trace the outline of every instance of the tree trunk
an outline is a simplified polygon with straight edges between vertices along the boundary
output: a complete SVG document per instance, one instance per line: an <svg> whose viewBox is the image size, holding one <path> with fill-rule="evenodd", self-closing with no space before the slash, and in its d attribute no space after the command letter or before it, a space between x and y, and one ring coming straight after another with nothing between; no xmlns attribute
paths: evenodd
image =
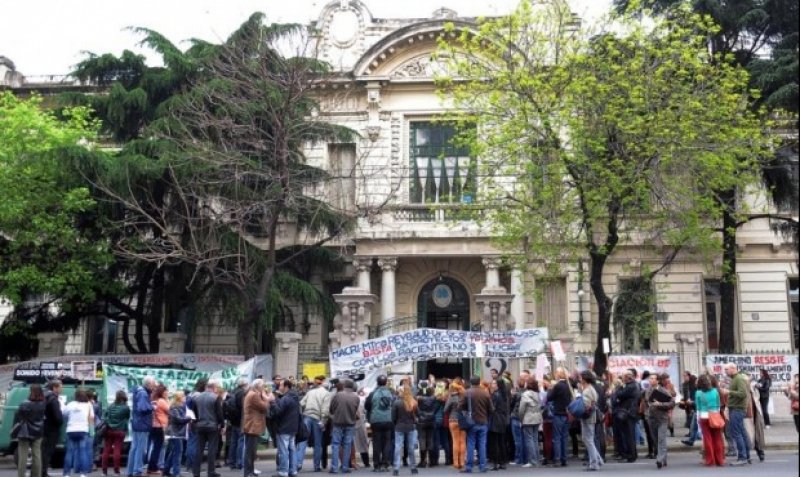
<svg viewBox="0 0 800 477"><path fill-rule="evenodd" d="M723 204L723 225L722 229L723 243L722 272L720 287L721 300L719 330L719 353L736 353L736 328L738 324L736 305L736 276L737 254L736 245L737 223L736 218L732 215L735 208L735 190L728 190L718 194Z"/></svg>
<svg viewBox="0 0 800 477"><path fill-rule="evenodd" d="M610 343L610 325L613 301L606 293L602 281L603 270L607 258L606 254L590 253L590 284L598 309L598 325L597 340L594 355L594 364L593 368L597 376L601 376L605 371L607 367L607 356L603 351L603 339L608 338Z"/></svg>
<svg viewBox="0 0 800 477"><path fill-rule="evenodd" d="M148 318L148 341L150 353L159 353L159 338L162 327L163 312L164 308L165 288L165 268L161 267L160 269L156 270L153 279L153 285L151 293L151 303L150 312Z"/></svg>

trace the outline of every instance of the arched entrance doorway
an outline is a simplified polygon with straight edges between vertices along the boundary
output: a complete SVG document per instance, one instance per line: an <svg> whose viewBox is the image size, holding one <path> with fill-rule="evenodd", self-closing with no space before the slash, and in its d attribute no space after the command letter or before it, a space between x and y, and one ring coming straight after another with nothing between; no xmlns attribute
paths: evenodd
<svg viewBox="0 0 800 477"><path fill-rule="evenodd" d="M465 287L458 281L449 277L439 277L427 283L420 292L418 298L418 313L420 326L434 329L469 330L470 304L470 297ZM450 378L458 376L469 377L469 359L449 358L441 358L417 363L417 372L420 379L431 374L438 378L443 377Z"/></svg>

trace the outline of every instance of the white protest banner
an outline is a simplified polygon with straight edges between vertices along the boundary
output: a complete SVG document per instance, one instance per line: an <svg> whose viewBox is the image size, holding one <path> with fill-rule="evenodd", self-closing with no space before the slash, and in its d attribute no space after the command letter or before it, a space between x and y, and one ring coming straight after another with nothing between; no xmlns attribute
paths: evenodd
<svg viewBox="0 0 800 477"><path fill-rule="evenodd" d="M761 368L767 370L772 380L773 389L783 388L791 383L793 375L798 373L798 356L787 354L767 354L711 354L706 356L706 366L708 371L719 379L725 378L724 367L726 363L736 364L739 370L746 373L750 376L751 382L759 380Z"/></svg>
<svg viewBox="0 0 800 477"><path fill-rule="evenodd" d="M237 380L242 377L252 381L255 358L243 362L236 366L229 367L213 372L172 368L157 368L124 366L108 364L103 364L104 378L104 385L108 402L113 402L117 391L122 390L127 391L141 384L145 376L152 376L159 382L165 385L170 393L180 390L192 389L199 378L217 379L221 381L223 387L230 390L235 388Z"/></svg>
<svg viewBox="0 0 800 477"><path fill-rule="evenodd" d="M566 353L564 352L562 344L560 340L557 340L550 343L554 361L566 361Z"/></svg>
<svg viewBox="0 0 800 477"><path fill-rule="evenodd" d="M546 328L529 329L500 332L474 332L464 331L421 328L414 330L365 341L331 351L330 355L331 371L334 376L357 374L376 368L397 363L420 361L441 358L477 358L480 351L484 358L519 358L533 356L547 348L548 333Z"/></svg>
<svg viewBox="0 0 800 477"><path fill-rule="evenodd" d="M535 375L537 381L542 381L545 375L550 372L550 362L545 353L542 353L537 356L536 360L536 364Z"/></svg>
<svg viewBox="0 0 800 477"><path fill-rule="evenodd" d="M672 382L678 388L681 382L679 373L678 360L677 355L613 355L608 357L607 369L618 376L624 371L630 368L636 369L639 376L645 371L652 373L665 373L669 374ZM593 365L593 357L582 356L578 358L578 370L591 369Z"/></svg>

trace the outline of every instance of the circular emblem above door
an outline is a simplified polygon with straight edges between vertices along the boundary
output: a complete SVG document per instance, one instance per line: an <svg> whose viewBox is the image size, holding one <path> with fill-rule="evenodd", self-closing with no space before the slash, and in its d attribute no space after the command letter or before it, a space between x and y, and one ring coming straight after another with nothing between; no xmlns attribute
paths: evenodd
<svg viewBox="0 0 800 477"><path fill-rule="evenodd" d="M446 284L441 283L435 286L433 290L433 301L436 306L440 308L444 308L448 307L451 303L453 298L453 293L451 288Z"/></svg>

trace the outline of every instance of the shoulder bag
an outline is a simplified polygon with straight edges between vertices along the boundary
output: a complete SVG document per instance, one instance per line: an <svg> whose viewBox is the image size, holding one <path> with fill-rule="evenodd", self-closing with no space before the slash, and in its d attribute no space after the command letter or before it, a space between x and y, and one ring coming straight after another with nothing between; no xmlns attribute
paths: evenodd
<svg viewBox="0 0 800 477"><path fill-rule="evenodd" d="M476 425L473 418L472 411L471 394L467 393L468 408L466 412L464 411L459 411L457 420L459 428L462 430L468 431Z"/></svg>

